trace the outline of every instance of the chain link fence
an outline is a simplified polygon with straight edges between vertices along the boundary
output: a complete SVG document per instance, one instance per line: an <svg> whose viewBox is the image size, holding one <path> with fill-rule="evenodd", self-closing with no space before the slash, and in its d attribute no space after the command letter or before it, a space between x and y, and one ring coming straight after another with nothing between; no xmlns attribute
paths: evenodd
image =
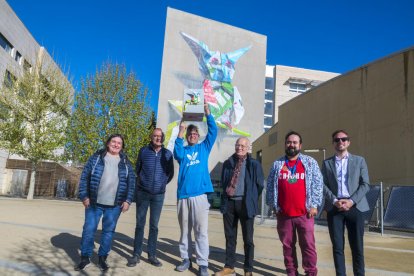
<svg viewBox="0 0 414 276"><path fill-rule="evenodd" d="M369 230L383 234L385 230L401 231L414 233L414 186L402 186L394 184L378 183L370 184L370 190L366 196L370 207L369 211L363 213L365 223ZM275 220L276 218L272 208L266 205L266 187L261 195L260 204L260 222L262 223L266 220ZM327 225L326 216L326 211L323 210L324 200L318 210L318 214L315 219L315 223L322 225Z"/></svg>

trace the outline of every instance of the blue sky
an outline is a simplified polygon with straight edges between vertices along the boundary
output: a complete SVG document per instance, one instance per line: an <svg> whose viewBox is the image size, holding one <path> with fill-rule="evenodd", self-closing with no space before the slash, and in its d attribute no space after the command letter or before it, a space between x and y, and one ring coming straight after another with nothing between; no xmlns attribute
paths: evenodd
<svg viewBox="0 0 414 276"><path fill-rule="evenodd" d="M276 64L343 73L382 57L414 45L414 0L388 0L296 1L258 0L254 1L202 0L173 0L169 1L147 0L99 0L40 0L36 1L6 0L39 43L51 53L60 64L70 68L70 74L73 78L75 87L79 88L80 78L93 74L107 60L124 64L136 73L138 77L152 92L151 104L155 109L158 97L167 6L265 35L268 39L267 52L267 64Z"/></svg>

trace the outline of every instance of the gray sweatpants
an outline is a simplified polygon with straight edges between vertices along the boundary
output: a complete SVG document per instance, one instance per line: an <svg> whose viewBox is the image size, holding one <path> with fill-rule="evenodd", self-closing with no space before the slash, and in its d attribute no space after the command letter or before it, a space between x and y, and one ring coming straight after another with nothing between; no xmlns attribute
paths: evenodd
<svg viewBox="0 0 414 276"><path fill-rule="evenodd" d="M178 219L180 226L181 234L179 244L180 254L182 259L189 259L192 255L192 244L191 231L194 230L196 258L196 261L198 265L208 266L209 249L208 232L208 217L210 205L206 194L201 195L184 199L179 199L177 207Z"/></svg>

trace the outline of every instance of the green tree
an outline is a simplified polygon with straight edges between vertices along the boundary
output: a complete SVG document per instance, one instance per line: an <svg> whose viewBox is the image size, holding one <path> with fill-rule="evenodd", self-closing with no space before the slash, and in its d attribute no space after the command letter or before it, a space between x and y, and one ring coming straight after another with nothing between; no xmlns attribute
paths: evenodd
<svg viewBox="0 0 414 276"><path fill-rule="evenodd" d="M4 84L0 88L0 105L1 109L0 126L0 147L5 149L13 154L17 154L31 161L32 166L29 189L27 199L33 199L36 173L38 168L39 162L43 160L59 160L65 144L65 132L72 104L73 94L73 87L67 78L51 59L45 58L43 49L38 55L35 65L32 69L31 72L27 71L21 74L18 78L10 77L10 73L6 74Z"/></svg>
<svg viewBox="0 0 414 276"><path fill-rule="evenodd" d="M120 133L124 136L126 145L125 150L130 159L134 163L140 148L148 143L150 134L153 128L151 114L151 110L148 104L150 95L148 89L144 87L133 72L127 72L125 65L113 64L108 62L103 64L99 70L94 75L81 80L81 89L76 93L74 108L67 132L67 136L66 153L71 160L85 163L90 156L98 149L104 147L104 143L109 135L116 133Z"/></svg>
<svg viewBox="0 0 414 276"><path fill-rule="evenodd" d="M157 124L155 113L153 110L151 113L150 123L149 128L151 132L156 128L156 122Z"/></svg>

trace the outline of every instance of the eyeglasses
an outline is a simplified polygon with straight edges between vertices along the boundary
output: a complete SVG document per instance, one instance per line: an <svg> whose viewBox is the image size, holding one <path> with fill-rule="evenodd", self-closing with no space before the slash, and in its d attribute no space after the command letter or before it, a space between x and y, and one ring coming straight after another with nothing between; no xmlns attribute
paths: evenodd
<svg viewBox="0 0 414 276"><path fill-rule="evenodd" d="M350 140L349 137L342 137L340 138L335 138L334 141L335 143L339 143L339 141L345 142Z"/></svg>
<svg viewBox="0 0 414 276"><path fill-rule="evenodd" d="M239 144L235 144L236 149L237 148L241 148L243 149L247 148L247 146Z"/></svg>
<svg viewBox="0 0 414 276"><path fill-rule="evenodd" d="M188 133L187 136L199 136L199 133L195 132L191 132L193 133Z"/></svg>

